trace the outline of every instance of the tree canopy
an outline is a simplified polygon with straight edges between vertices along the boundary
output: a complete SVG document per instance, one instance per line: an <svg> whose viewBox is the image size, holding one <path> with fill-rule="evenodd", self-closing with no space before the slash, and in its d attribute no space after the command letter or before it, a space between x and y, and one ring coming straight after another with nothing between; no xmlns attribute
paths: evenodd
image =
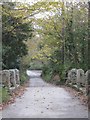
<svg viewBox="0 0 90 120"><path fill-rule="evenodd" d="M28 51L25 42L26 41L32 37L33 27L32 29L32 24L30 20L27 20L23 19L23 16L26 16L26 14L22 12L18 11L16 11L14 10L16 6L15 3L4 3L2 6L2 37L3 53L2 55L3 59L3 68L15 68L19 67L20 62L20 58L27 54Z"/></svg>
<svg viewBox="0 0 90 120"><path fill-rule="evenodd" d="M37 31L37 32L41 41L39 42L38 47L39 47L38 52L33 58L41 61L45 63L46 63L46 66L50 68L50 69L52 68L51 72L52 71L57 71L63 78L63 74L66 74L67 71L72 68L81 68L85 70L85 72L88 68L88 4L83 2L78 3L74 3L52 2L48 2L50 3L46 6L50 8L51 9L46 9L46 12L44 13L48 12L47 16L45 17L37 18L34 20L36 25L39 26L34 29ZM47 64L48 63L48 66Z"/></svg>
<svg viewBox="0 0 90 120"><path fill-rule="evenodd" d="M81 68L85 70L85 72L88 68L88 15L88 4L84 2L75 2L71 3L67 2L66 3L62 2L49 2L41 1L43 2L38 2L32 5L19 3L11 4L3 4L3 57L3 66L4 68L13 67L19 62L21 57L23 57L22 61L26 63L27 64L33 60L37 60L42 62L45 66L50 68L50 73L52 70L52 73L56 71L62 76L70 69L73 68ZM33 31L33 36L32 34Z"/></svg>

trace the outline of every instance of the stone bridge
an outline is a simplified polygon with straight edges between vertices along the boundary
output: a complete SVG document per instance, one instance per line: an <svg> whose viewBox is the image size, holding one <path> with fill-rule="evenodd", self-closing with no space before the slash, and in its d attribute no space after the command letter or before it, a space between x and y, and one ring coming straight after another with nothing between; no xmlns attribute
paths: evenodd
<svg viewBox="0 0 90 120"><path fill-rule="evenodd" d="M0 71L0 79L1 77L0 82L1 86L6 87L8 87L10 92L11 93L15 91L13 90L15 90L20 86L20 82L19 71L18 69L11 69L7 70L4 70Z"/></svg>

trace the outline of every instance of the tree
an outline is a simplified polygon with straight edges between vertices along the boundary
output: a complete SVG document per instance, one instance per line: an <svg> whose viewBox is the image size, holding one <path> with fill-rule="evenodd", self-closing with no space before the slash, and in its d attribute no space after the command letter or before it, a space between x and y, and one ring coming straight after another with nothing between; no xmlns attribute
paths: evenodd
<svg viewBox="0 0 90 120"><path fill-rule="evenodd" d="M10 68L19 68L20 61L21 57L22 57L27 54L27 47L25 43L25 41L26 41L32 37L32 33L33 31L31 23L31 22L28 18L27 20L23 19L24 18L22 17L27 15L23 13L17 10L17 11L12 10L15 8L15 4L13 3L4 3L2 6L2 27L3 25L2 30L2 39L3 51L2 55L3 61L3 69L5 68L9 69Z"/></svg>
<svg viewBox="0 0 90 120"><path fill-rule="evenodd" d="M68 3L68 6L67 4L59 3L55 6L54 7L54 15L49 14L47 18L42 19L37 19L36 22L40 29L37 29L39 35L40 34L42 37L42 41L40 44L40 48L41 48L39 53L43 54L41 55L47 58L48 65L50 65L50 61L51 62L51 66L50 66L53 70L54 68L58 71L59 70L61 74L66 73L69 69L74 68L81 68L85 70L85 71L88 70L87 61L88 63L88 48L87 50L88 44L88 11L87 4L83 3ZM49 52L51 53L50 57L48 52L48 55L45 55L43 51L46 49L48 50L50 48L53 50ZM56 66L60 66L58 67L56 69ZM45 47L47 44L47 48ZM64 65L61 64L63 63ZM51 11L53 11L52 9ZM53 4L52 5L53 7Z"/></svg>

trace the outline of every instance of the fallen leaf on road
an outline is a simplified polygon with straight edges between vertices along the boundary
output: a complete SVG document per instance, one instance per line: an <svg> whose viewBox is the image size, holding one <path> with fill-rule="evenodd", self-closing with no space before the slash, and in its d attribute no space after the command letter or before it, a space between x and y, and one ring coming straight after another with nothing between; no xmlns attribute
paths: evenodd
<svg viewBox="0 0 90 120"><path fill-rule="evenodd" d="M15 99L18 98L22 99L21 98L21 97L24 93L25 90L26 92L26 84L24 84L24 85L19 87L15 92L16 93L13 93L9 101L8 101L4 103L1 104L3 105L0 105L1 109L0 107L0 111L4 109L10 104L15 103Z"/></svg>
<svg viewBox="0 0 90 120"><path fill-rule="evenodd" d="M52 103L54 102L49 102Z"/></svg>
<svg viewBox="0 0 90 120"><path fill-rule="evenodd" d="M27 106L26 108L28 108Z"/></svg>

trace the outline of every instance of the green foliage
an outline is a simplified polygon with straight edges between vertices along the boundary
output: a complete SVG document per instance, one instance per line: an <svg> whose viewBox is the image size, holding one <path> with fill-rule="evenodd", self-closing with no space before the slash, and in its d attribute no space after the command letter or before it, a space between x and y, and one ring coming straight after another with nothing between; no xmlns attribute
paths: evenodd
<svg viewBox="0 0 90 120"><path fill-rule="evenodd" d="M35 70L42 70L43 66L43 64L41 62L33 60L34 61L30 62L30 68L28 69Z"/></svg>
<svg viewBox="0 0 90 120"><path fill-rule="evenodd" d="M0 96L3 96L2 97L2 101L0 102L4 102L4 103L8 101L10 99L10 95L7 88L0 88ZM2 94L3 95L1 95L1 94Z"/></svg>
<svg viewBox="0 0 90 120"><path fill-rule="evenodd" d="M78 3L69 3L65 4L62 2L47 2L46 0L46 4L43 4L43 2L38 2L32 5L32 6L22 4L18 4L20 5L8 3L3 5L2 9L3 9L2 17L3 25L3 35L2 33L3 41L3 68L7 68L16 67L20 66L20 69L24 74L21 75L22 79L22 81L26 81L25 69L29 68L29 67L33 68L34 69L42 68L42 66L38 64L35 63L30 66L29 62L31 62L31 59L37 60L44 64L43 71L43 75L47 81L51 80L54 74L59 74L61 80L65 82L66 75L68 70L72 68L81 68L85 70L85 72L88 68L88 9L87 4L82 2ZM32 39L32 29L31 20L34 22L37 27L33 28L35 29L34 34L38 36L34 39L33 37L32 43L26 42L28 38L28 41L31 37ZM44 13L48 14L41 18L32 18L28 19L28 17L32 16L38 13ZM28 55L23 58L23 56L27 54L27 50L29 50ZM17 6L18 10L13 10ZM27 44L28 48L26 46Z"/></svg>
<svg viewBox="0 0 90 120"><path fill-rule="evenodd" d="M82 3L84 2L78 3L70 3L66 4L66 5L61 2L54 7L55 13L56 14L48 17L49 18L43 19L38 19L36 23L40 26L40 29L37 29L38 33L41 35L42 41L40 44L40 46L42 46L39 53L42 53L41 57L43 56L47 58L47 62L45 60L45 63L47 63L45 67L43 70L43 74L47 76L45 77L48 79L53 78L51 77L54 73L58 73L60 76L61 80L65 81L68 70L74 68L80 68L86 71L87 69L88 71L88 10L87 3ZM44 51L47 51L49 47L49 50L51 47L52 51L49 51L46 55ZM58 5L59 7L61 9L58 9ZM47 49L46 47L43 47L47 45ZM48 55L51 54L50 56ZM53 7L53 4L52 5ZM43 49L44 48L46 49Z"/></svg>
<svg viewBox="0 0 90 120"><path fill-rule="evenodd" d="M13 68L19 68L20 62L21 57L22 57L27 54L27 47L25 43L26 40L31 38L32 36L32 30L33 32L31 25L31 23L28 19L27 21L23 19L23 16L24 16L25 16L25 12L24 14L23 13L18 11L17 9L15 12L14 7L15 9L15 4L13 3L14 4L8 3L3 3L2 8L2 27L3 25L2 30L2 42L3 48L2 52L3 64L3 68L8 68L6 69Z"/></svg>
<svg viewBox="0 0 90 120"><path fill-rule="evenodd" d="M20 84L22 85L28 82L29 79L26 73L26 71L29 67L29 65L28 64L24 64L21 60L20 65Z"/></svg>
<svg viewBox="0 0 90 120"><path fill-rule="evenodd" d="M27 77L26 71L23 71L20 76L20 83L21 85L25 84L28 80L28 75Z"/></svg>
<svg viewBox="0 0 90 120"><path fill-rule="evenodd" d="M48 66L44 65L46 66L43 66L43 67L42 71L43 69L42 78L48 82L50 82L52 79L53 68L52 70L51 68L48 64Z"/></svg>

